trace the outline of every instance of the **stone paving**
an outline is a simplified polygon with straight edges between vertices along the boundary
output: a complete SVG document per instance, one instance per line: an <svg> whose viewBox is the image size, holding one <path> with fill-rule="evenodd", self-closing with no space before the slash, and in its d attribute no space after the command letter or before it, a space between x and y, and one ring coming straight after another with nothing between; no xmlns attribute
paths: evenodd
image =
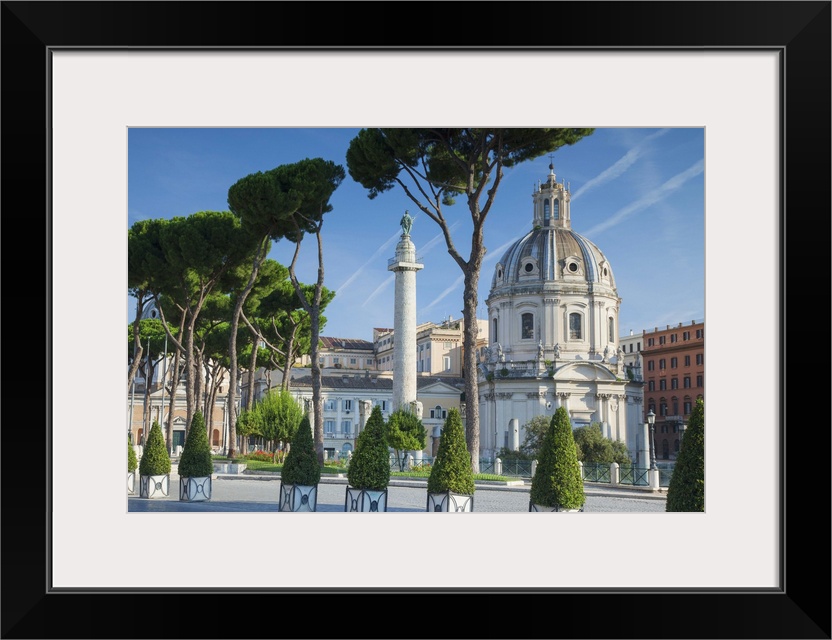
<svg viewBox="0 0 832 640"><path fill-rule="evenodd" d="M214 475L211 500L198 502L184 502L179 500L179 477L175 472L171 474L170 496L150 499L128 495L128 512L278 512L279 474ZM587 500L584 509L585 513L652 513L665 511L666 493L631 487L615 487L611 485L587 483L585 489ZM528 513L530 484L518 482L514 484L478 483L474 496L474 512L507 513ZM388 512L426 512L426 481L420 480L392 479L388 488ZM344 512L347 481L345 477L323 477L318 488L317 512Z"/></svg>

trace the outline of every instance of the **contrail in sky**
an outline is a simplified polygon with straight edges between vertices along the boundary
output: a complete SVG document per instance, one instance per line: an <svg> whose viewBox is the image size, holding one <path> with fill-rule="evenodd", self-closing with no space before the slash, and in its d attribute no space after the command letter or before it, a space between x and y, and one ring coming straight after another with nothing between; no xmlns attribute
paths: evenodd
<svg viewBox="0 0 832 640"><path fill-rule="evenodd" d="M367 261L352 274L337 290L339 294L343 294L343 291L370 265L378 262L379 256L384 252L401 236L401 232L397 232L382 244ZM423 246L417 253L421 256L431 250L439 241L443 239L443 235L440 233ZM450 226L451 231L459 225L459 221ZM414 216L414 221L418 216Z"/></svg>
<svg viewBox="0 0 832 640"><path fill-rule="evenodd" d="M422 257L435 247L438 243L444 239L444 235L440 232L424 245L417 249L417 254L420 259ZM393 273L384 280L367 298L361 305L363 307L370 302L394 280L395 274ZM448 230L452 231L461 224L457 221L450 226ZM377 254L391 243L389 240L376 254ZM348 281L352 281L358 273L357 271ZM366 267L372 260L372 259L363 265ZM398 238L401 234L397 234L393 239Z"/></svg>
<svg viewBox="0 0 832 640"><path fill-rule="evenodd" d="M432 302L421 310L426 311L432 308L458 288L464 282L464 275L460 275L455 281L435 298ZM519 239L519 236L505 243L492 252L488 252L483 260L483 264L485 264L502 257L504 251Z"/></svg>
<svg viewBox="0 0 832 640"><path fill-rule="evenodd" d="M401 233L397 232L381 245L369 259L360 267L339 287L335 290L340 294L361 274L368 265L378 262L379 257L396 239L400 237Z"/></svg>
<svg viewBox="0 0 832 640"><path fill-rule="evenodd" d="M572 194L572 200L576 199L584 193L609 181L617 178L625 172L642 156L648 143L654 139L667 133L671 129L662 129L643 139L638 145L627 152L624 156L611 166L592 179L588 181Z"/></svg>
<svg viewBox="0 0 832 640"><path fill-rule="evenodd" d="M361 306L364 307L370 302L383 290L391 283L392 283L395 277L395 273L391 273L366 299Z"/></svg>
<svg viewBox="0 0 832 640"><path fill-rule="evenodd" d="M704 171L704 160L700 160L689 168L666 181L666 182L641 198L618 211L605 221L580 234L590 237L602 232L620 223L637 211L648 207L662 200L679 188L686 182Z"/></svg>

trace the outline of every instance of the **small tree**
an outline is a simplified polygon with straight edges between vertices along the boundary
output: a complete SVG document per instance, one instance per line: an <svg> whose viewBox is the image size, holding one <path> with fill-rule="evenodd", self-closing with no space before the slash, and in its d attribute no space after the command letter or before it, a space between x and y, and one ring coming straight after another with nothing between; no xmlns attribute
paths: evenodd
<svg viewBox="0 0 832 640"><path fill-rule="evenodd" d="M154 420L145 445L144 450L139 466L140 475L145 476L157 476L169 474L171 470L171 462L158 421Z"/></svg>
<svg viewBox="0 0 832 640"><path fill-rule="evenodd" d="M373 490L385 490L389 484L390 474L389 454L384 433L384 420L380 408L377 404L373 409L367 423L357 439L356 446L347 471L348 484L356 489Z"/></svg>
<svg viewBox="0 0 832 640"><path fill-rule="evenodd" d="M548 431L551 419L544 415L539 415L534 417L524 425L524 440L520 448L521 452L532 459L537 459L539 455L542 441L546 432Z"/></svg>
<svg viewBox="0 0 832 640"><path fill-rule="evenodd" d="M128 473L135 472L138 467L138 459L135 450L130 442L129 436L128 438Z"/></svg>
<svg viewBox="0 0 832 640"><path fill-rule="evenodd" d="M281 479L284 484L309 486L317 484L320 480L321 470L318 460L312 435L311 424L308 414L305 414L291 443L290 449L281 472Z"/></svg>
<svg viewBox="0 0 832 640"><path fill-rule="evenodd" d="M404 408L400 408L392 413L388 420L386 430L386 443L395 450L400 471L404 471L405 463L402 453L409 450L413 451L424 449L427 435L426 430L417 415Z"/></svg>
<svg viewBox="0 0 832 640"><path fill-rule="evenodd" d="M178 474L182 477L204 477L211 476L213 472L213 464L210 445L208 440L205 422L202 412L198 410L195 413L188 431L178 468Z"/></svg>
<svg viewBox="0 0 832 640"><path fill-rule="evenodd" d="M565 407L559 407L552 418L549 429L545 435L541 448L541 455L533 477L530 492L530 503L549 507L561 507L567 509L581 509L586 501L575 442L568 413Z"/></svg>
<svg viewBox="0 0 832 640"><path fill-rule="evenodd" d="M240 449L244 454L247 453L247 448L248 437L254 435L261 435L259 422L260 416L255 410L244 410L240 414L236 422L235 437L240 437L242 445Z"/></svg>
<svg viewBox="0 0 832 640"><path fill-rule="evenodd" d="M704 512L704 401L700 398L696 402L690 417L688 428L685 430L676 464L673 471L668 488L666 507L666 512Z"/></svg>
<svg viewBox="0 0 832 640"><path fill-rule="evenodd" d="M459 411L455 408L450 408L441 433L440 442L427 484L427 492L432 493L440 493L448 491L460 494L473 494L475 490L474 477L470 456L467 451L465 436Z"/></svg>
<svg viewBox="0 0 832 640"><path fill-rule="evenodd" d="M621 464L628 464L632 461L625 443L604 437L599 423L593 423L587 426L576 428L573 432L573 436L576 443L578 459L584 463L607 464L615 462Z"/></svg>
<svg viewBox="0 0 832 640"><path fill-rule="evenodd" d="M259 415L258 420L260 435L274 444L279 442L281 447L273 446L274 453L273 458L277 463L279 454L282 462L282 452L295 435L304 414L303 409L287 389L271 389L254 408L253 412Z"/></svg>

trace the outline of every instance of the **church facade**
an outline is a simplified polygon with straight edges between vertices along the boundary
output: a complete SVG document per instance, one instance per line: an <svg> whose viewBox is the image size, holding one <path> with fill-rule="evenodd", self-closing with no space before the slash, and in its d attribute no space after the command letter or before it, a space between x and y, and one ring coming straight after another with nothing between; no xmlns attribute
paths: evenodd
<svg viewBox="0 0 832 640"><path fill-rule="evenodd" d="M643 412L643 382L625 364L624 352L619 341L619 297L611 263L597 246L571 229L570 188L557 180L552 164L545 182L538 184L532 195L532 229L506 251L495 266L487 304L490 344L478 371L481 455L492 456L502 447L517 450L524 441L524 425L537 415L551 417L558 406L566 406L574 428L599 422L605 437L626 443L635 462L647 460Z"/></svg>

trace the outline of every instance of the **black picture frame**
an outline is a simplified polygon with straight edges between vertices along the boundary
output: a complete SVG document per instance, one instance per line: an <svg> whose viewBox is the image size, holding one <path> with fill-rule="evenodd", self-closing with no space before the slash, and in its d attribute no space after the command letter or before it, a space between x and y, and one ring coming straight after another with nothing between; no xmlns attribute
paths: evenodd
<svg viewBox="0 0 832 640"><path fill-rule="evenodd" d="M812 286L820 274L829 275L830 165L830 2L634 2L396 3L396 12L389 3L195 2L2 2L2 198L7 226L3 284L9 330L26 332L28 339L6 340L5 382L15 395L5 403L2 438L2 638L225 637L432 637L445 633L458 637L547 638L830 638L830 436L825 403L798 401L816 394L787 392L786 377L796 384L805 375L827 381L824 341L797 340L788 332L812 315L826 321L829 287ZM767 345L780 359L781 488L781 588L776 590L681 590L672 594L636 588L626 593L589 589L567 593L442 590L392 591L374 611L372 627L362 627L339 614L361 605L362 589L349 593L316 589L276 595L265 590L189 592L161 589L56 594L49 591L50 566L46 542L50 519L49 485L54 482L49 437L57 411L49 402L49 388L66 382L49 379L51 325L57 318L49 297L50 234L49 53L56 48L289 48L444 49L547 48L654 50L678 49L725 50L764 49L780 51L783 93L781 238L781 345ZM461 602L475 606L449 629L436 615L447 596L464 596ZM555 39L533 15L543 10L560 25ZM184 598L193 598L212 615L188 615ZM824 372L819 376L806 357L819 354ZM44 344L43 357L32 356L30 341ZM332 613L330 624L320 622L313 609ZM649 566L660 564L645 549ZM239 555L229 553L229 569ZM811 285L811 299L801 300Z"/></svg>

